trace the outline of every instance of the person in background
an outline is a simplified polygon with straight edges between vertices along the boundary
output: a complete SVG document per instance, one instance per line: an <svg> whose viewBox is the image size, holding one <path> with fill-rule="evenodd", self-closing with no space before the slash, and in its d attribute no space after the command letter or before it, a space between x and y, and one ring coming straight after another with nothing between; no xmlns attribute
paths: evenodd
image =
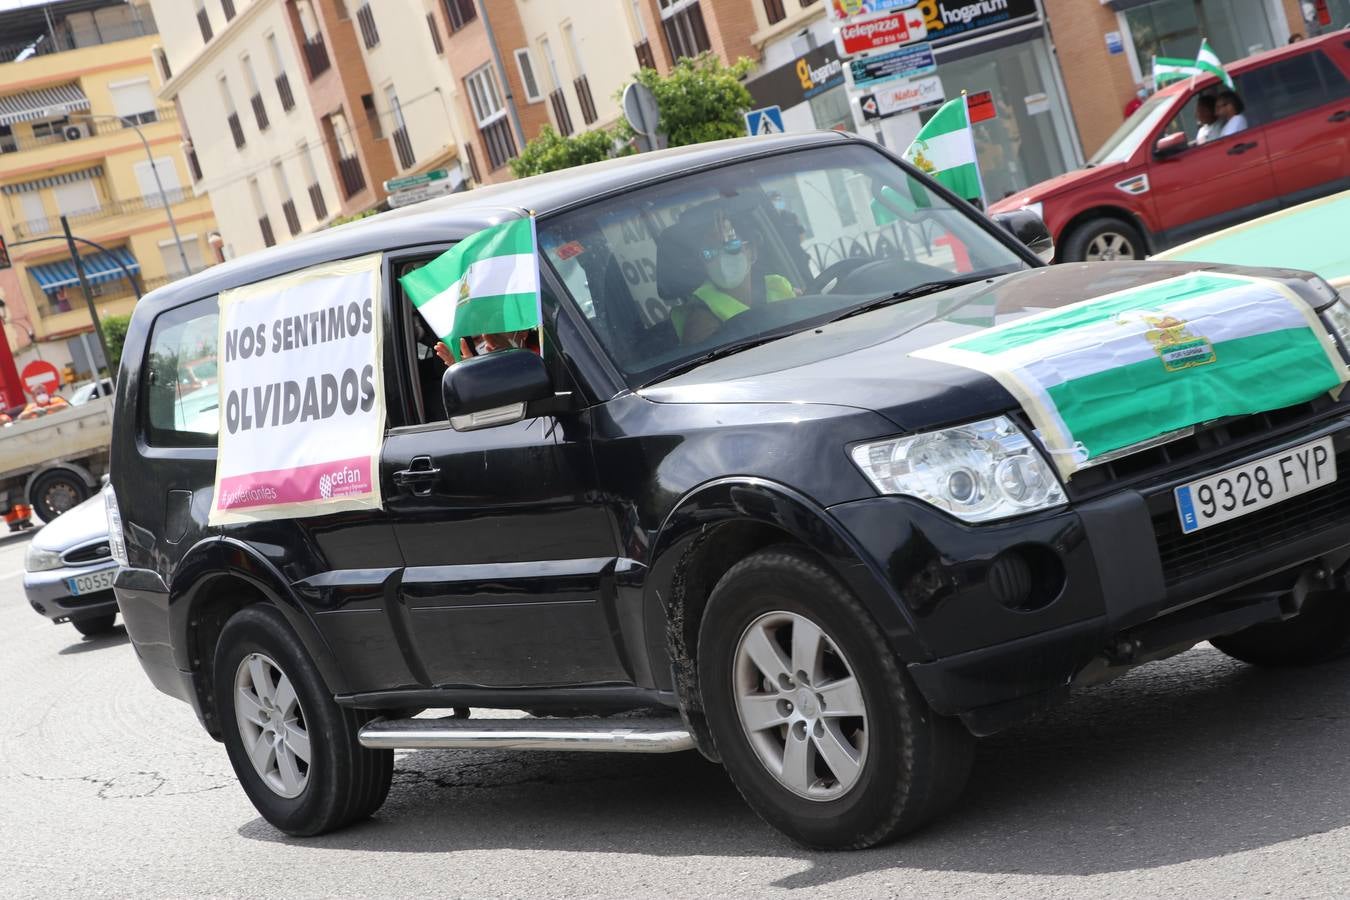
<svg viewBox="0 0 1350 900"><path fill-rule="evenodd" d="M1138 109L1149 96L1149 92L1147 86L1140 82L1137 86L1136 93L1126 105L1124 109L1124 117L1127 119Z"/></svg>
<svg viewBox="0 0 1350 900"><path fill-rule="evenodd" d="M39 389L32 402L27 405L17 418L21 421L35 418L59 410L69 408L70 404L62 397L50 395L45 390Z"/></svg>
<svg viewBox="0 0 1350 900"><path fill-rule="evenodd" d="M1208 94L1203 94L1197 99L1196 114L1199 125L1195 141L1197 145L1203 144L1217 137L1221 126L1217 125L1216 102L1215 96Z"/></svg>
<svg viewBox="0 0 1350 900"><path fill-rule="evenodd" d="M1249 126L1244 114L1245 106L1239 95L1231 90L1225 90L1216 97L1216 113L1221 126L1218 137L1226 137L1246 130Z"/></svg>
<svg viewBox="0 0 1350 900"><path fill-rule="evenodd" d="M1291 45L1305 40L1305 36L1299 32L1294 32L1290 37L1288 43Z"/></svg>

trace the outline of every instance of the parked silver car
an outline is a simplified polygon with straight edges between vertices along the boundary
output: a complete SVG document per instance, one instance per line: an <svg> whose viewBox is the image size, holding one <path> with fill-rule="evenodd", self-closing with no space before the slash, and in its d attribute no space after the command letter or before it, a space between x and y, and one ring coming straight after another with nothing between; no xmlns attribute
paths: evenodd
<svg viewBox="0 0 1350 900"><path fill-rule="evenodd" d="M111 630L118 610L112 587L117 568L111 554L107 521L102 496L97 494L45 526L31 539L25 561L24 589L32 608L56 623L71 622L83 635L95 635Z"/></svg>

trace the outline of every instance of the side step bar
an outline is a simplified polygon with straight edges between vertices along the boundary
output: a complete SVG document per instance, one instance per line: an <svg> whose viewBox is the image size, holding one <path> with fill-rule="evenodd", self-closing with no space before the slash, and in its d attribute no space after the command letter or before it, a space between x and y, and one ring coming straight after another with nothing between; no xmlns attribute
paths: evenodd
<svg viewBox="0 0 1350 900"><path fill-rule="evenodd" d="M485 749L655 753L667 753L694 749L694 741L679 717L660 718L488 719L458 719L447 717L434 719L377 719L364 726L357 735L361 746L372 749Z"/></svg>

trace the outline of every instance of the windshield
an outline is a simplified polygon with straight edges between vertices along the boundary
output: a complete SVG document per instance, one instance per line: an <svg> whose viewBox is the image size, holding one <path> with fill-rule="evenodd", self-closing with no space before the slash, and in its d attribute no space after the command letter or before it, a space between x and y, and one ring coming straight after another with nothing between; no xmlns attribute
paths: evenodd
<svg viewBox="0 0 1350 900"><path fill-rule="evenodd" d="M647 384L698 359L812 327L897 292L982 274L1000 274L1028 266L1023 259L985 230L986 226L953 207L880 153L855 145L807 150L735 163L644 187L541 220L538 231L543 254L632 388Z"/></svg>
<svg viewBox="0 0 1350 900"><path fill-rule="evenodd" d="M1105 143L1088 161L1088 167L1126 161L1133 155L1141 144L1167 115L1178 94L1161 95L1155 94L1147 100L1109 137Z"/></svg>

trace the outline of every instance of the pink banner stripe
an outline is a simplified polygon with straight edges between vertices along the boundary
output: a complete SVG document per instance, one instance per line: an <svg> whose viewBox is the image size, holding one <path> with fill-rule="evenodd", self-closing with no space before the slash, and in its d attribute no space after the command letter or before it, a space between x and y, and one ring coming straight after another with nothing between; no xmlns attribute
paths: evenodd
<svg viewBox="0 0 1350 900"><path fill-rule="evenodd" d="M221 510L238 509L276 504L309 502L368 493L374 490L370 469L370 457L364 456L354 458L317 463L299 467L222 478L216 507Z"/></svg>

